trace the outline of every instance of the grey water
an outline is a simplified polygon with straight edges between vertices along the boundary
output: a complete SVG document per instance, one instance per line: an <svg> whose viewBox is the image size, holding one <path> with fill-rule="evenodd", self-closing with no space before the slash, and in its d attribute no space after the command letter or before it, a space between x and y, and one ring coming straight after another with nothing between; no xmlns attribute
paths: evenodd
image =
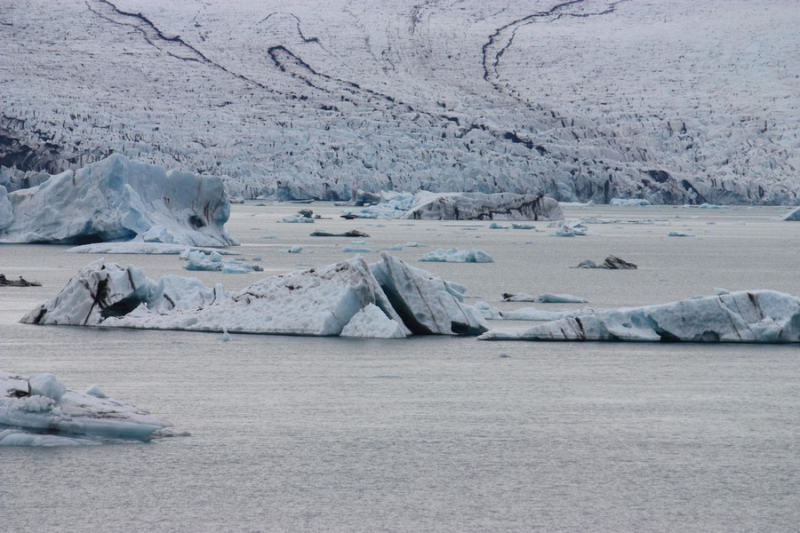
<svg viewBox="0 0 800 533"><path fill-rule="evenodd" d="M795 531L800 520L800 353L798 346L668 344L479 342L474 339L421 337L398 341L239 335L224 343L218 334L27 326L17 320L35 304L54 295L78 269L98 256L67 253L63 246L0 246L0 273L42 281L42 288L0 288L0 369L20 373L53 372L75 391L96 383L111 396L146 409L192 435L144 443L77 447L0 449L0 531ZM360 229L372 235L364 246L377 249L412 241L427 245L391 253L468 287L468 295L504 309L531 305L501 303L502 292L565 292L585 297L595 307L642 305L713 293L714 289L772 289L799 294L800 225L777 221L786 208L727 209L568 207L566 216L651 221L646 224L592 224L586 237L557 238L547 223L535 222L537 230L491 230L486 223L339 220L339 209L322 203L310 206L327 218L303 225L276 223L298 205L235 206L230 226L245 260L260 256L266 272L243 275L184 271L177 256L106 255L106 260L140 265L151 278L167 274L190 275L234 289L251 284L258 276L345 259L351 239L309 238L310 231ZM497 262L477 265L417 263L415 259L433 248L484 248ZM585 259L601 260L610 253L640 265L636 271L589 271L570 268ZM493 327L518 328L530 323L491 322ZM666 237L671 230L692 233L694 237ZM284 253L292 245L303 245L304 254ZM549 304L547 310L574 306Z"/></svg>

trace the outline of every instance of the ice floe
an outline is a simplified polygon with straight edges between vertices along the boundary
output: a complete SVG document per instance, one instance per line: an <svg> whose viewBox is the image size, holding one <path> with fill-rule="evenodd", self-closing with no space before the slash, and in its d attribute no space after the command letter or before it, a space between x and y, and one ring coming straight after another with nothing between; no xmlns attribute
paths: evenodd
<svg viewBox="0 0 800 533"><path fill-rule="evenodd" d="M109 442L147 441L172 424L155 418L145 411L108 397L95 384L83 394L68 390L64 383L51 373L34 374L29 379L0 370L0 446L48 446L98 444Z"/></svg>
<svg viewBox="0 0 800 533"><path fill-rule="evenodd" d="M21 322L45 325L72 325L221 332L329 336L339 335L356 314L370 304L374 304L406 334L478 335L487 329L481 318L470 306L463 304L464 286L445 281L433 274L407 265L383 252L382 261L369 265L359 257L319 268L292 272L259 280L243 290L229 293L219 284L210 290L197 279L166 275L156 283L135 266L123 267L100 259L88 265L69 281L60 293L24 316ZM371 315L352 326L362 332L365 320L375 322ZM385 323L380 325L376 335L383 335Z"/></svg>
<svg viewBox="0 0 800 533"><path fill-rule="evenodd" d="M181 254L181 258L186 260L187 264L183 267L190 271L217 271L230 274L239 273L245 273L263 271L262 267L258 265L237 259L227 259L213 250L209 252L198 250L190 250Z"/></svg>
<svg viewBox="0 0 800 533"><path fill-rule="evenodd" d="M503 300L509 302L526 302L549 303L587 303L587 300L581 297L568 294L545 293L535 296L524 293L518 293L514 294L508 293L503 293Z"/></svg>
<svg viewBox="0 0 800 533"><path fill-rule="evenodd" d="M181 244L170 244L135 241L121 242L98 243L76 246L68 249L67 252L74 253L109 254L142 255L179 255L185 253L187 249L207 253L215 252L221 255L240 255L240 253L229 249L219 248L188 247Z"/></svg>
<svg viewBox="0 0 800 533"><path fill-rule="evenodd" d="M519 332L490 331L480 336L482 340L583 341L662 341L754 343L800 343L800 298L784 293L766 290L732 292L662 304L642 307L583 311L578 315L547 322Z"/></svg>
<svg viewBox="0 0 800 533"><path fill-rule="evenodd" d="M121 155L116 154L76 171L69 170L51 177L36 187L18 190L0 198L0 209L4 203L11 206L12 220L8 222L8 211L1 208L0 242L78 244L109 241L157 242L195 246L221 247L237 244L224 227L230 215L230 205L221 178L201 176L192 173L172 170L167 172L160 166L132 161Z"/></svg>
<svg viewBox="0 0 800 533"><path fill-rule="evenodd" d="M441 248L427 253L420 257L418 261L425 262L469 263L494 263L494 258L485 251L478 249L470 249L464 250L455 248L445 249Z"/></svg>

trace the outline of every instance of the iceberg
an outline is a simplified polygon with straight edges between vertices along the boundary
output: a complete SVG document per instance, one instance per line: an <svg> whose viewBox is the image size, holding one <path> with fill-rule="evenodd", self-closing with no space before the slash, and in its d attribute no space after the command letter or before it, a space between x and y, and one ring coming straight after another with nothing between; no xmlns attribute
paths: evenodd
<svg viewBox="0 0 800 533"><path fill-rule="evenodd" d="M19 243L85 244L110 241L156 242L194 246L221 247L239 244L227 232L224 226L230 216L230 205L221 178L200 176L189 172L173 171L167 172L160 166L131 161L123 155L116 154L76 171L69 170L51 177L39 185L0 196L0 242Z"/></svg>
<svg viewBox="0 0 800 533"><path fill-rule="evenodd" d="M560 220L565 217L557 200L544 195L501 193L490 194L478 193L421 193L415 206L402 216L403 219L443 220Z"/></svg>
<svg viewBox="0 0 800 533"><path fill-rule="evenodd" d="M637 265L621 259L613 255L609 255L602 263L598 264L591 260L586 259L573 268L590 269L638 269Z"/></svg>
<svg viewBox="0 0 800 533"><path fill-rule="evenodd" d="M263 271L261 266L235 259L224 259L222 255L213 250L209 252L201 250L190 250L180 255L180 257L188 262L183 268L192 271L217 271L225 273L245 273Z"/></svg>
<svg viewBox="0 0 800 533"><path fill-rule="evenodd" d="M636 207L643 207L651 205L650 201L643 199L632 199L612 198L609 203L613 206Z"/></svg>
<svg viewBox="0 0 800 533"><path fill-rule="evenodd" d="M668 237L692 237L695 236L691 234L686 232L676 231L672 231L668 233Z"/></svg>
<svg viewBox="0 0 800 533"><path fill-rule="evenodd" d="M783 221L800 221L800 207L795 208L784 216L782 218ZM0 229L2 226L2 221L0 221ZM2 198L0 198L0 203L2 203ZM1 195L1 190L0 193Z"/></svg>
<svg viewBox="0 0 800 533"><path fill-rule="evenodd" d="M172 424L157 419L145 411L108 397L95 384L84 394L68 390L64 383L51 373L35 374L28 379L8 372L0 371L0 446L48 446L94 444L129 441L147 441Z"/></svg>
<svg viewBox="0 0 800 533"><path fill-rule="evenodd" d="M369 265L360 257L319 268L292 272L262 279L240 291L228 293L219 283L212 290L196 279L168 275L155 282L134 266L122 267L99 258L79 271L56 296L27 313L21 321L28 324L53 325L72 325L218 332L328 336L339 336L356 315L370 304L377 306L389 320L396 322L404 335L417 334L478 335L488 329L470 306L462 304L465 287L445 281L429 272L411 267L383 252L382 261ZM363 332L366 322L376 325L375 336L385 335L386 324L374 320L374 311L357 322L350 328Z"/></svg>
<svg viewBox="0 0 800 533"><path fill-rule="evenodd" d="M520 332L508 332L490 331L480 336L480 340L585 341L627 341L769 343L800 343L800 298L784 293L767 290L756 290L725 293L652 306L601 310L586 310L579 315L547 322Z"/></svg>
<svg viewBox="0 0 800 533"><path fill-rule="evenodd" d="M31 281L27 280L20 276L18 280L8 280L4 274L0 273L0 287L6 286L15 287L32 287L41 286L41 283L37 281Z"/></svg>
<svg viewBox="0 0 800 533"><path fill-rule="evenodd" d="M493 257L483 250L477 249L462 250L455 248L451 248L447 250L443 249L438 249L427 253L420 257L419 261L424 262L437 262L460 263L494 263Z"/></svg>
<svg viewBox="0 0 800 533"><path fill-rule="evenodd" d="M551 321L569 317L581 316L592 312L590 308L575 310L549 311L528 307L530 308L522 308L511 311L502 311L499 318L506 320L531 321Z"/></svg>

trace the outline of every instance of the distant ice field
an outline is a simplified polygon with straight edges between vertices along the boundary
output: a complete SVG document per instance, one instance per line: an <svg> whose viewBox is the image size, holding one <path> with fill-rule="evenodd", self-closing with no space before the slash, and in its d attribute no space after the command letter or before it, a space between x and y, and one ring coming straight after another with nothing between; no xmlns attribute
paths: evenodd
<svg viewBox="0 0 800 533"><path fill-rule="evenodd" d="M239 335L224 343L219 334L24 326L16 321L34 305L56 293L94 255L65 253L67 246L0 245L0 273L42 281L42 287L0 289L0 367L23 375L51 371L77 391L97 382L105 393L147 410L193 436L144 444L96 446L79 449L3 449L0 488L3 527L10 530L199 531L487 531L789 531L800 519L796 498L800 468L796 429L800 423L800 369L797 346L478 342L472 338L422 337L391 341ZM468 303L480 299L503 309L534 305L547 309L655 304L725 289L772 289L797 294L800 239L795 223L779 221L788 208L564 207L568 219L593 217L617 223L589 224L586 237L555 237L545 223L533 222L537 230L489 229L489 222L341 220L341 208L322 203L306 204L233 205L229 232L242 242L242 259L260 257L265 273L192 272L206 283L241 289L260 276L329 263L353 255L342 250L354 239L309 237L314 230L367 232L364 245L375 250L413 241L424 245L390 253L466 286ZM481 248L496 259L490 264L416 263L425 252L444 247ZM106 259L141 266L151 277L187 274L178 256L106 255ZM588 305L502 303L502 292L569 293L589 299ZM583 259L602 261L609 253L639 265L637 270L620 271L572 269ZM313 224L285 224L278 221L304 207L324 217ZM528 327L531 323L493 322L504 328ZM686 231L695 237L669 238L669 231ZM284 250L300 245L304 253L288 255Z"/></svg>

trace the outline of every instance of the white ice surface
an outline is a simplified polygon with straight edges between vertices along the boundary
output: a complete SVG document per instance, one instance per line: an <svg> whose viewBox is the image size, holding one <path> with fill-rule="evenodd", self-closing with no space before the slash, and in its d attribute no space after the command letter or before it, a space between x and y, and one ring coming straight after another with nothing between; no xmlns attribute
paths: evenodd
<svg viewBox="0 0 800 533"><path fill-rule="evenodd" d="M407 335L401 325L397 321L390 318L377 306L373 304L369 304L356 313L350 321L343 328L340 336L345 337L380 338L392 339L399 338L405 338Z"/></svg>

